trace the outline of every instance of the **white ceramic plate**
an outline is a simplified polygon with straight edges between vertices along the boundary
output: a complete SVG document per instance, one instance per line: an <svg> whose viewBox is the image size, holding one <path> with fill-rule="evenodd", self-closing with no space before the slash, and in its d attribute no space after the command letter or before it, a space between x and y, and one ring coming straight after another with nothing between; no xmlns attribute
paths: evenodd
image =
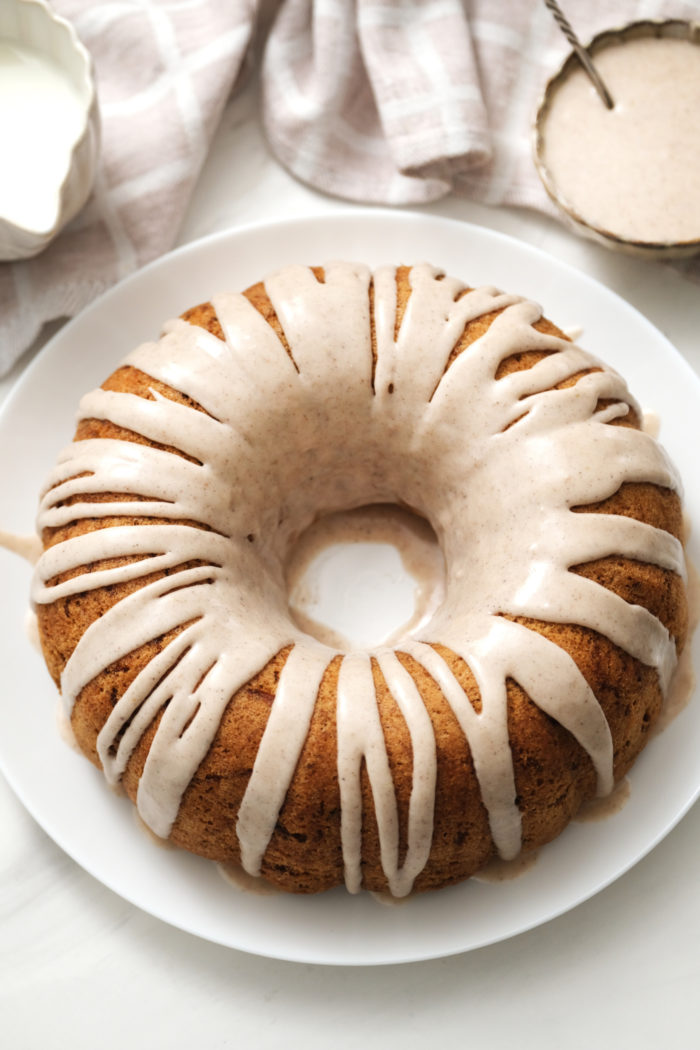
<svg viewBox="0 0 700 1050"><path fill-rule="evenodd" d="M604 822L574 824L542 853L533 869L506 883L470 883L387 907L367 895L352 897L340 889L314 898L246 895L227 886L213 865L182 853L157 848L136 829L131 804L109 793L98 772L61 742L54 726L55 691L41 660L25 638L23 628L31 570L19 559L0 551L4 595L0 612L0 660L4 681L0 705L0 766L27 809L59 846L105 885L152 915L209 940L265 956L324 964L382 964L425 959L462 952L508 937L553 918L596 893L636 863L675 825L700 793L700 763L695 742L700 737L700 705L696 698L642 756L631 775L631 798L620 812ZM695 433L700 391L698 378L655 328L626 303L590 279L522 243L479 227L413 214L355 210L335 216L254 227L217 236L181 249L123 282L62 330L29 368L0 413L0 526L21 534L32 531L37 491L61 446L70 439L79 394L99 383L134 345L158 335L162 321L222 290L243 288L278 265L290 262L322 263L333 258L352 258L370 263L431 261L471 283L491 283L539 300L559 326L583 326L582 344L626 374L639 400L662 416L661 439L683 472L690 518L700 522L700 464L690 435ZM691 541L691 558L699 564L696 539Z"/></svg>

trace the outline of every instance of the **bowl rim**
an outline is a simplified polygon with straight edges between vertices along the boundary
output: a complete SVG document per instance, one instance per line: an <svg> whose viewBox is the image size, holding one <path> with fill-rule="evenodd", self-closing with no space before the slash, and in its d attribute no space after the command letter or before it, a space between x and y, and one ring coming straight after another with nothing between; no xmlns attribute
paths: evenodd
<svg viewBox="0 0 700 1050"><path fill-rule="evenodd" d="M16 11L26 10L31 7L43 12L46 25L51 25L67 38L71 51L78 59L77 64L60 63L61 69L79 93L83 114L80 130L73 141L65 172L56 192L57 204L53 221L49 227L40 228L17 223L0 212L0 242L3 232L11 237L13 230L22 239L23 245L15 255L3 256L0 243L0 258L20 260L38 254L75 215L85 202L92 186L100 142L101 130L94 63L90 52L80 39L72 22L56 12L47 0L13 0ZM51 49L23 31L22 23L18 22L17 31L12 35L0 35L5 41L30 48L55 63L59 64ZM70 203L66 199L68 187L77 167L81 169L79 173L83 186ZM92 161L88 166L75 164L82 149L93 153ZM91 137L95 140L91 147L88 141Z"/></svg>
<svg viewBox="0 0 700 1050"><path fill-rule="evenodd" d="M575 68L581 68L577 54L572 50L566 56L556 72L546 81L538 102L532 128L532 145L535 168L550 199L572 222L591 238L617 249L638 255L664 257L690 256L700 251L700 237L679 241L649 241L626 238L586 220L559 191L546 163L544 153L544 124L557 90ZM592 57L602 50L634 39L661 38L679 39L700 46L700 21L675 18L650 18L637 20L603 30L594 35L586 46Z"/></svg>

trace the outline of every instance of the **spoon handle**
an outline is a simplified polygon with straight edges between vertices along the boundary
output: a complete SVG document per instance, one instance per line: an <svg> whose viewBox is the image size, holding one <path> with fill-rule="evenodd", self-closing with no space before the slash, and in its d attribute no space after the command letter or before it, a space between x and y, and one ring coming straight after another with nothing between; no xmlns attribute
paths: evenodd
<svg viewBox="0 0 700 1050"><path fill-rule="evenodd" d="M557 23L579 59L600 97L608 109L612 109L614 105L613 99L598 73L587 50L580 42L568 20L561 10L556 0L544 0L546 6L552 13Z"/></svg>

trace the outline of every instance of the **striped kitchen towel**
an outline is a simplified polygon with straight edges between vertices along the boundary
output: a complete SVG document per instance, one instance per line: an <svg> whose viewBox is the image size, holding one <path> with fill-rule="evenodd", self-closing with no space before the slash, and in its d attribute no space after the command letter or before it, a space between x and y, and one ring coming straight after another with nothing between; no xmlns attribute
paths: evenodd
<svg viewBox="0 0 700 1050"><path fill-rule="evenodd" d="M76 313L106 287L172 247L224 105L247 59L261 54L262 118L272 152L297 178L322 191L351 201L395 205L424 204L452 192L494 205L526 206L555 214L533 168L530 125L541 89L569 49L543 0L113 0L53 0L58 11L73 22L95 61L103 128L102 158L94 193L85 209L42 255L26 262L0 265L0 374L7 370L47 320ZM570 0L564 7L584 41L602 29L641 17L698 17L698 0ZM270 27L263 48L252 44L264 27ZM685 265L700 276L700 262Z"/></svg>

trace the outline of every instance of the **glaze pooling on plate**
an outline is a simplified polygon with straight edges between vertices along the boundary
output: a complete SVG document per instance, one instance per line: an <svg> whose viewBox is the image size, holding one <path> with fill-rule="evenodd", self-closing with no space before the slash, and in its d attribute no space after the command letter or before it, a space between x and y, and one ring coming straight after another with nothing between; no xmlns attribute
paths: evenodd
<svg viewBox="0 0 700 1050"><path fill-rule="evenodd" d="M568 341L533 330L539 307L491 288L472 290L426 266L413 267L409 305L397 333L395 271L384 267L374 274L376 364L372 352L369 307L370 270L338 262L326 267L323 284L306 267L288 267L264 282L290 346L290 353L244 295L226 294L213 300L226 341L178 320L158 343L141 346L126 362L191 398L204 411L173 402L154 391L152 400L99 389L82 400L81 418L104 419L185 454L114 439L81 440L68 447L51 477L39 512L39 530L98 515L161 517L173 524L113 527L75 537L48 549L38 564L33 596L38 604L196 561L198 565L146 584L88 627L65 668L61 684L68 711L84 686L115 660L178 627L182 630L133 681L101 731L98 747L108 780L118 781L141 734L167 702L139 785L138 812L158 836L167 837L184 791L210 745L228 700L280 650L291 647L237 822L244 868L256 875L298 760L324 670L338 653L298 630L289 617L283 567L291 542L319 513L384 501L414 506L434 527L447 561L445 602L418 634L399 643L437 682L468 738L494 840L503 859L520 849L520 828L506 718L506 679L512 676L539 707L571 732L594 761L600 794L613 787L610 729L596 699L567 652L502 614L590 626L657 671L665 689L676 662L674 641L656 617L567 568L614 552L684 574L682 547L671 535L630 518L573 512L571 508L604 500L628 480L678 488L676 474L659 446L640 430L606 425L636 408L622 379ZM338 694L338 756L346 885L359 890L360 765L367 763L377 815L383 866L392 894L407 894L430 851L436 759L433 730L415 683L392 649L341 654ZM397 808L372 683L371 658L376 660L408 725L414 757L407 851L400 865ZM482 706L477 712L434 645L445 645L467 661L479 685ZM467 320L503 310L476 344L451 361L451 352ZM501 361L525 348L553 351L530 369L495 379ZM90 503L78 497L88 493L124 493L146 498ZM117 568L89 572L84 565L125 555L135 559ZM551 387L593 366L574 386ZM50 581L72 569L78 574L58 585Z"/></svg>

